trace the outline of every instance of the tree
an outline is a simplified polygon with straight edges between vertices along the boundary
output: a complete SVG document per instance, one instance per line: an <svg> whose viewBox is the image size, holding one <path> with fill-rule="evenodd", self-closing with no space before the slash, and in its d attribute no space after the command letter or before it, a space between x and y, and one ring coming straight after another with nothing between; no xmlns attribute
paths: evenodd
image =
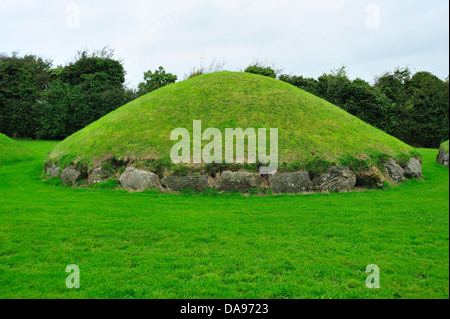
<svg viewBox="0 0 450 319"><path fill-rule="evenodd" d="M84 51L78 52L77 60L66 66L50 70L53 79L49 84L49 88L43 95L43 102L40 108L40 125L37 131L37 135L42 138L55 139L62 139L72 134L135 98L134 93L124 86L125 72L121 62L114 58L112 50L105 49L91 53Z"/></svg>
<svg viewBox="0 0 450 319"><path fill-rule="evenodd" d="M346 67L344 66L336 70L332 70L330 74L325 73L318 78L318 95L331 103L341 107L346 104L350 97L350 90L351 82L347 76Z"/></svg>
<svg viewBox="0 0 450 319"><path fill-rule="evenodd" d="M376 87L371 86L369 83L361 79L357 78L351 82L347 92L348 98L342 108L353 115L370 124L388 133L392 131L391 119L392 113L392 102Z"/></svg>
<svg viewBox="0 0 450 319"><path fill-rule="evenodd" d="M114 51L105 47L103 50L90 52L86 50L78 52L75 62L71 63L63 68L58 77L64 82L73 85L84 84L86 90L100 92L109 89L122 88L125 80L125 71L121 61L114 58Z"/></svg>
<svg viewBox="0 0 450 319"><path fill-rule="evenodd" d="M319 82L313 78L304 78L303 76L299 76L282 74L279 78L280 80L291 84L299 88L304 90L317 96L320 96L319 87Z"/></svg>
<svg viewBox="0 0 450 319"><path fill-rule="evenodd" d="M408 84L411 78L411 71L407 68L401 68L397 67L393 73L387 72L380 76L375 78L375 87L379 88L393 103L400 104L405 104L408 99L408 94L407 90Z"/></svg>
<svg viewBox="0 0 450 319"><path fill-rule="evenodd" d="M146 94L157 89L170 84L176 82L177 76L170 73L167 73L161 65L158 69L153 72L150 70L144 73L144 82L139 83L138 88L138 96Z"/></svg>
<svg viewBox="0 0 450 319"><path fill-rule="evenodd" d="M134 99L133 92L127 89L118 88L99 92L86 92L82 84L76 85L71 85L58 79L51 82L48 90L44 93L43 102L39 109L40 113L39 118L40 125L37 131L37 136L41 138L50 139L63 139L93 122L119 107Z"/></svg>
<svg viewBox="0 0 450 319"><path fill-rule="evenodd" d="M35 137L36 129L38 125L38 117L37 117L41 93L48 88L48 84L51 78L49 72L52 62L33 55L27 55L20 57L16 52L10 56L6 55L0 55L0 132L16 137Z"/></svg>
<svg viewBox="0 0 450 319"><path fill-rule="evenodd" d="M448 88L448 82L444 82L429 72L417 72L411 79L408 84L408 90L409 94L407 114L404 114L408 122L403 125L408 128L405 140L416 145L431 147L439 147L442 141L449 139L449 111Z"/></svg>
<svg viewBox="0 0 450 319"><path fill-rule="evenodd" d="M416 146L431 147L438 147L443 140L447 140L449 136L449 131L448 127L449 123L448 115L449 111L449 102L448 81L443 81L428 72L417 72L412 76L408 68L397 68L393 73L386 73L376 79L375 86L381 90L391 101L392 105L393 118L392 123L392 135L408 143Z"/></svg>

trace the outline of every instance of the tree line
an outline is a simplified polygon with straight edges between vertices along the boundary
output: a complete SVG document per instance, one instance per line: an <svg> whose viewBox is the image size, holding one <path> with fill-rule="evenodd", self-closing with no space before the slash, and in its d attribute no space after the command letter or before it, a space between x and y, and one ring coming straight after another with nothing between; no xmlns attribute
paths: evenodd
<svg viewBox="0 0 450 319"><path fill-rule="evenodd" d="M171 74L166 74L162 67L153 72L149 71L144 73L144 81L135 89L125 86L125 72L122 61L115 58L113 50L107 49L93 52L83 51L78 52L75 61L64 66L52 67L52 61L33 55L18 56L15 52L9 56L4 54L0 55L0 132L12 137L23 138L54 139L63 139L119 107L136 98L160 87L176 81L177 77Z"/></svg>
<svg viewBox="0 0 450 319"><path fill-rule="evenodd" d="M64 66L53 67L52 61L33 55L20 56L16 53L0 55L0 132L13 137L47 139L63 139L128 102L154 90L177 81L177 76L165 71L163 67L145 72L143 80L135 89L125 85L125 72L122 61L114 57L114 51L106 48L99 51L90 52L85 50L78 52L75 60ZM368 123L414 146L437 147L443 141L449 139L449 77L444 81L428 72L422 71L414 74L407 68L400 68L376 77L373 85L361 79L350 80L344 67L324 74L317 79L294 75L282 74L270 67L254 63L243 71L279 79L327 100ZM187 78L207 72L203 68L193 70Z"/></svg>

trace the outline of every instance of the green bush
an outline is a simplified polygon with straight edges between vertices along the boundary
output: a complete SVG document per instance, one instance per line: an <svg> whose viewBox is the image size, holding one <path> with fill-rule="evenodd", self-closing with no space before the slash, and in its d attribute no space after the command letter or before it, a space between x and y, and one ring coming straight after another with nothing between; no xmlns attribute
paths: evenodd
<svg viewBox="0 0 450 319"><path fill-rule="evenodd" d="M244 72L256 74L273 78L276 78L276 72L270 67L265 67L257 63L254 63L246 68L244 71Z"/></svg>

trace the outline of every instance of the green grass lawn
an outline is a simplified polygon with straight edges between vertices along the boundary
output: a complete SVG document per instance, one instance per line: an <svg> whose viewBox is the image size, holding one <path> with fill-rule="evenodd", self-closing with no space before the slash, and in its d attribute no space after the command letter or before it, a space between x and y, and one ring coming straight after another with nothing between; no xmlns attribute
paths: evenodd
<svg viewBox="0 0 450 319"><path fill-rule="evenodd" d="M44 155L57 143L51 142L20 141L20 143L41 157L35 160L0 166L0 298L326 298L449 298L449 169L435 163L436 150L420 150L424 160L424 181L412 180L392 189L334 194L256 197L237 195L173 195L150 192L134 193L118 190L70 189L41 182ZM65 284L67 264L78 264L82 279L80 289L67 289ZM365 267L370 264L378 264L381 275L381 289L367 289Z"/></svg>

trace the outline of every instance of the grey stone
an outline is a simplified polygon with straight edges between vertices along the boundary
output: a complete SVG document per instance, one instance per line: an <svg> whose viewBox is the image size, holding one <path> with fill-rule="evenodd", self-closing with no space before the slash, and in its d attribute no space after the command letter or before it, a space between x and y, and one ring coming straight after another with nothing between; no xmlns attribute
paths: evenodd
<svg viewBox="0 0 450 319"><path fill-rule="evenodd" d="M378 168L374 166L370 166L369 169L356 172L356 183L357 185L366 186L376 186L380 188L382 188L385 181L385 178L381 172Z"/></svg>
<svg viewBox="0 0 450 319"><path fill-rule="evenodd" d="M220 174L218 182L218 186L219 190L228 192L229 191L237 191L242 193L246 193L252 188L259 187L261 184L261 179L259 175L252 173L241 171L237 172L225 171Z"/></svg>
<svg viewBox="0 0 450 319"><path fill-rule="evenodd" d="M437 163L438 163L444 166L448 167L449 165L449 152L445 152L443 148L441 147L439 150L439 152L436 158Z"/></svg>
<svg viewBox="0 0 450 319"><path fill-rule="evenodd" d="M50 165L52 166L47 166L46 169L46 173L52 177L54 177L56 178L60 176L60 167L54 164Z"/></svg>
<svg viewBox="0 0 450 319"><path fill-rule="evenodd" d="M269 188L275 193L294 193L309 192L313 190L313 185L311 181L307 172L289 172L285 173L276 173L272 175L269 175Z"/></svg>
<svg viewBox="0 0 450 319"><path fill-rule="evenodd" d="M422 166L421 162L417 159L415 158L411 158L409 162L403 167L404 171L405 177L412 178L417 178L421 176L422 174Z"/></svg>
<svg viewBox="0 0 450 319"><path fill-rule="evenodd" d="M76 169L72 167L67 167L62 171L61 176L61 180L63 184L66 184L75 185L81 177L81 173Z"/></svg>
<svg viewBox="0 0 450 319"><path fill-rule="evenodd" d="M404 170L394 159L390 158L387 162L383 164L383 167L389 177L396 183L401 183L404 179Z"/></svg>
<svg viewBox="0 0 450 319"><path fill-rule="evenodd" d="M92 184L105 181L104 176L104 172L102 168L101 167L97 167L99 168L96 168L89 174L88 179L88 183L91 184Z"/></svg>
<svg viewBox="0 0 450 319"><path fill-rule="evenodd" d="M143 170L138 169L134 167L127 167L125 171L121 175L119 178L119 182L125 189L138 191L142 191L150 188L153 189L161 189L159 176L153 173Z"/></svg>
<svg viewBox="0 0 450 319"><path fill-rule="evenodd" d="M338 166L340 167L332 167L328 169L325 173L313 179L314 188L320 191L328 191L343 192L352 190L356 184L356 175L351 171L347 168Z"/></svg>
<svg viewBox="0 0 450 319"><path fill-rule="evenodd" d="M166 176L162 178L161 183L164 187L168 188L174 191L180 191L184 189L192 189L196 191L203 191L210 187L209 180L209 175L201 175L199 176Z"/></svg>

